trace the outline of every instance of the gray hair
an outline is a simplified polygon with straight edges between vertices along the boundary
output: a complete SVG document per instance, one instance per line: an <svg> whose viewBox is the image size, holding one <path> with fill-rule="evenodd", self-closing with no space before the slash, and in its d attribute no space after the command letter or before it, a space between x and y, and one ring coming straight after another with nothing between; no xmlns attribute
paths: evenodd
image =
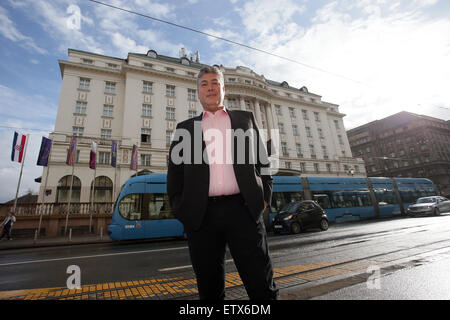
<svg viewBox="0 0 450 320"><path fill-rule="evenodd" d="M208 73L212 73L218 75L220 81L223 87L224 83L224 77L222 72L218 66L214 65L215 66L206 66L201 69L197 77L197 88L198 88L200 84L200 80L203 75Z"/></svg>

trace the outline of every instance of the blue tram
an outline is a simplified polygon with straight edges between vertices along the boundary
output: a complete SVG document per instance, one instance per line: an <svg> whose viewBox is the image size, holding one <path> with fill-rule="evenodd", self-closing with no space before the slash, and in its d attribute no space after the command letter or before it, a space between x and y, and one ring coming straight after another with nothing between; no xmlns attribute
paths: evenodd
<svg viewBox="0 0 450 320"><path fill-rule="evenodd" d="M268 230L270 230L272 218L289 202L301 200L316 200L326 212L330 222L338 222L360 220L372 218L404 215L408 206L420 197L436 195L436 191L432 181L422 178L395 178L373 177L368 178L348 177L309 177L287 176L273 176L274 180L272 202L264 217ZM171 214L168 197L166 190L166 174L150 174L132 178L125 183L116 201L111 224L108 228L108 234L114 240L139 239L174 237L183 237L184 233L183 225Z"/></svg>

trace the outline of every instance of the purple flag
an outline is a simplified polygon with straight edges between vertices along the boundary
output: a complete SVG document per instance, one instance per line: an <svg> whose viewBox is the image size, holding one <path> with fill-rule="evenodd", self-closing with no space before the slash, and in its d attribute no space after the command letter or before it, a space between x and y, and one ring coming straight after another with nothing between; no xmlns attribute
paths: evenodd
<svg viewBox="0 0 450 320"><path fill-rule="evenodd" d="M96 161L97 147L97 143L93 141L92 140L90 155L90 161L89 166L91 169L95 169L96 167Z"/></svg>
<svg viewBox="0 0 450 320"><path fill-rule="evenodd" d="M111 165L112 167L116 167L117 151L117 143L116 141L112 141L111 154Z"/></svg>
<svg viewBox="0 0 450 320"><path fill-rule="evenodd" d="M137 170L137 146L135 145L133 145L131 160L131 164L130 168L133 170Z"/></svg>
<svg viewBox="0 0 450 320"><path fill-rule="evenodd" d="M52 146L52 140L45 137L42 137L42 140L39 154L37 162L37 165L42 166L47 166L48 164L50 151Z"/></svg>

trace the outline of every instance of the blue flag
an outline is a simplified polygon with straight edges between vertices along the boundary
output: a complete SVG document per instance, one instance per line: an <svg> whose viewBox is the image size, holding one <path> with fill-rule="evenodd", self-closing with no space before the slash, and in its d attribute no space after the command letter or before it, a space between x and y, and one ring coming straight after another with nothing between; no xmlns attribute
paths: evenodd
<svg viewBox="0 0 450 320"><path fill-rule="evenodd" d="M117 151L117 143L116 141L112 141L111 154L111 165L112 167L116 167Z"/></svg>
<svg viewBox="0 0 450 320"><path fill-rule="evenodd" d="M50 151L52 146L52 140L45 137L42 137L42 140L38 158L37 163L37 165L42 166L47 166L48 164Z"/></svg>

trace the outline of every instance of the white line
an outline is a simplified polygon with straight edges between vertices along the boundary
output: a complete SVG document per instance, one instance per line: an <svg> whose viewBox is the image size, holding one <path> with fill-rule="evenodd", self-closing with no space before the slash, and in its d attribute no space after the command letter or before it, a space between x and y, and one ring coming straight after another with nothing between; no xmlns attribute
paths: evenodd
<svg viewBox="0 0 450 320"><path fill-rule="evenodd" d="M181 269L190 268L193 266L191 265L184 265L186 266L182 266L167 268L159 269L158 271L160 272L176 270ZM228 263L232 261L233 261L233 259L229 259L224 261L226 262L224 263Z"/></svg>
<svg viewBox="0 0 450 320"><path fill-rule="evenodd" d="M120 255L139 254L143 253L160 252L164 251L177 250L186 249L189 247L177 247L179 248L174 248L158 249L141 251L127 252L119 253L103 254L99 255L81 256L73 257L59 258L51 259L39 260L35 260L19 262L0 264L0 267L3 266L19 265L24 264L40 263L47 262L61 261L65 260L82 259L113 256Z"/></svg>

